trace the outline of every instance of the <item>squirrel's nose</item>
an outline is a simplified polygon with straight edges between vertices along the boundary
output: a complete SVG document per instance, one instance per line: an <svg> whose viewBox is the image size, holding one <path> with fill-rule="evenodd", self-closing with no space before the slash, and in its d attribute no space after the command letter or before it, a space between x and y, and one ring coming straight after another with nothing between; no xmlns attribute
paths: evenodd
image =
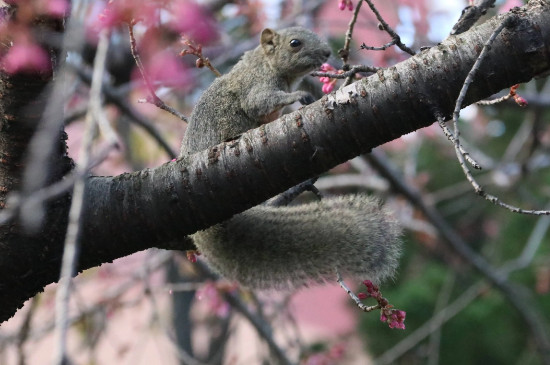
<svg viewBox="0 0 550 365"><path fill-rule="evenodd" d="M325 53L323 53L326 58L330 58L329 57L331 54L331 50L328 49L323 52Z"/></svg>

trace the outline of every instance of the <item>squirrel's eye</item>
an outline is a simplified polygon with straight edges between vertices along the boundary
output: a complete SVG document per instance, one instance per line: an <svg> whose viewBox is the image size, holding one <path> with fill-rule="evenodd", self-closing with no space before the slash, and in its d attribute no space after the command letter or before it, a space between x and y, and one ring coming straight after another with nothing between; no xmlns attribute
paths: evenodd
<svg viewBox="0 0 550 365"><path fill-rule="evenodd" d="M290 46L294 48L297 47L298 47L303 43L300 40L296 39L292 39L290 42Z"/></svg>

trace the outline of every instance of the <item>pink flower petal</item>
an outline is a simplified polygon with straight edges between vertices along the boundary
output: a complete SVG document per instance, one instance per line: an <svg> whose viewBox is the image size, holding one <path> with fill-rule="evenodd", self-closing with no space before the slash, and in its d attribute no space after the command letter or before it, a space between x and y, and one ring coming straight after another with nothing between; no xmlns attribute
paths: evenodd
<svg viewBox="0 0 550 365"><path fill-rule="evenodd" d="M9 49L9 50L2 60L2 67L7 73L30 72L39 72L48 70L50 67L50 59L46 51L34 43L25 42L23 43L17 43Z"/></svg>

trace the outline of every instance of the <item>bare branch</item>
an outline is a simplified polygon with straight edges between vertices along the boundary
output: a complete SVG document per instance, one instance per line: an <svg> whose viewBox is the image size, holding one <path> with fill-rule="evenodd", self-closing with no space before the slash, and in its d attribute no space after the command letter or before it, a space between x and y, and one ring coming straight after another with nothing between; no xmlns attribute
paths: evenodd
<svg viewBox="0 0 550 365"><path fill-rule="evenodd" d="M392 42L396 45L403 51L411 55L415 55L415 52L411 50L411 49L401 42L400 37L385 21L376 8L371 0L364 0L366 1L380 23L382 29L386 31L392 38Z"/></svg>
<svg viewBox="0 0 550 365"><path fill-rule="evenodd" d="M353 31L363 0L359 0L354 10L352 18L349 23L348 28L345 35L345 42L343 48L338 51L339 56L342 58L344 65L347 65L349 54L349 50L351 43L352 39Z"/></svg>
<svg viewBox="0 0 550 365"><path fill-rule="evenodd" d="M460 143L456 141L456 139L453 134L448 128L445 124L445 120L441 117L437 117L438 124L441 128L443 131L445 135L453 144L458 145L459 150L462 155L466 161L476 169L477 169L481 170L482 168L479 163L476 162L464 148Z"/></svg>
<svg viewBox="0 0 550 365"><path fill-rule="evenodd" d="M147 88L150 94L150 98L147 98L146 101L151 103L160 108L168 112L177 117L184 122L188 122L188 118L178 111L168 105L158 97L152 84L146 72L140 57L137 51L136 40L134 35L133 26L136 24L132 23L128 23L128 29L130 41L131 51L132 55L141 74Z"/></svg>
<svg viewBox="0 0 550 365"><path fill-rule="evenodd" d="M361 49L368 50L383 51L396 44L396 40L394 38L393 40L379 47L372 46L368 46L363 42L360 47Z"/></svg>
<svg viewBox="0 0 550 365"><path fill-rule="evenodd" d="M480 17L486 14L488 9L494 6L495 0L475 0L473 5L467 7L463 10L461 15L459 19L456 24L452 27L451 35L455 35L463 33L469 29L478 21Z"/></svg>
<svg viewBox="0 0 550 365"><path fill-rule="evenodd" d="M181 51L180 54L182 56L189 54L193 55L197 57L196 64L197 68L201 68L205 66L217 77L219 77L223 75L214 67L209 58L204 56L202 52L202 45L197 45L199 46L194 45L192 41L184 38L183 42L188 48Z"/></svg>
<svg viewBox="0 0 550 365"><path fill-rule="evenodd" d="M375 305L371 306L366 306L358 297L345 283L339 273L337 276L337 282L340 286L340 287L346 291L346 292L355 303L358 308L364 312L370 312L381 308L380 304Z"/></svg>
<svg viewBox="0 0 550 365"><path fill-rule="evenodd" d="M80 227L80 218L82 213L85 188L85 178L81 176L76 180L73 190L73 196L69 214L69 223L65 240L63 254L60 279L55 301L56 321L56 341L55 364L62 365L66 360L66 343L68 324L68 307L70 295L71 279L75 272L79 248L78 238ZM87 114L83 140L80 151L79 162L80 166L88 166L90 158L90 151L97 122L96 118L101 112L101 82L104 72L108 46L107 30L103 30L99 36L99 41L94 62L94 70L90 95L89 109ZM116 141L116 137L110 136Z"/></svg>
<svg viewBox="0 0 550 365"><path fill-rule="evenodd" d="M316 77L327 77L337 79L346 79L352 77L356 74L360 72L375 73L382 68L372 66L360 65L356 65L352 66L351 65L349 70L339 74L335 73L327 72L322 72L316 71L311 73L310 75Z"/></svg>
<svg viewBox="0 0 550 365"><path fill-rule="evenodd" d="M538 215L550 215L550 210L530 210L517 207L503 202L497 197L486 192L475 179L469 169L466 165L465 160L466 156L461 149L459 138L460 134L458 126L458 120L463 103L470 85L473 81L478 70L489 52L494 41L504 28L511 26L516 20L515 15L509 13L495 29L487 41L467 76L455 104L453 115L454 130L453 135L456 154L462 169L467 179L473 187L476 193L488 201L516 213Z"/></svg>

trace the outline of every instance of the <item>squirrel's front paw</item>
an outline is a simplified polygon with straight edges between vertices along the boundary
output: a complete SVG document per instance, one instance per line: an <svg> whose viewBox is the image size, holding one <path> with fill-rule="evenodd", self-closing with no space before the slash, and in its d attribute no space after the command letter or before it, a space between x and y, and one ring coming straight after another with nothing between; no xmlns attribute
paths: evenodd
<svg viewBox="0 0 550 365"><path fill-rule="evenodd" d="M299 100L299 102L303 105L308 105L314 102L315 100L315 99L311 94L304 92L304 94Z"/></svg>

